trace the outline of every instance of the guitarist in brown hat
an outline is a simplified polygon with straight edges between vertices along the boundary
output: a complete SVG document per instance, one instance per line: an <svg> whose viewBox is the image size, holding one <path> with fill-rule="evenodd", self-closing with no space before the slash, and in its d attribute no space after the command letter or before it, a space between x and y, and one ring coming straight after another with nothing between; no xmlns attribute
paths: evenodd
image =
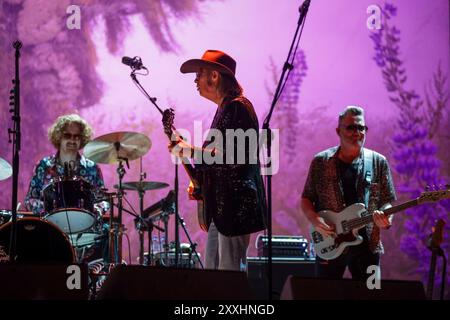
<svg viewBox="0 0 450 320"><path fill-rule="evenodd" d="M181 73L196 73L195 83L200 95L214 103L217 108L211 127L210 135L203 144L202 148L194 147L181 139L169 144L170 151L177 156L194 158L195 165L194 178L188 190L192 198L203 200L204 210L202 228L208 231L205 262L206 268L228 270L245 270L247 250L251 233L263 230L265 225L266 206L264 188L259 166L258 153L259 127L257 116L252 104L243 94L243 89L235 78L236 64L234 59L224 52L216 50L207 50L200 59L192 59L183 63L180 69ZM246 134L256 139L247 139Z"/></svg>

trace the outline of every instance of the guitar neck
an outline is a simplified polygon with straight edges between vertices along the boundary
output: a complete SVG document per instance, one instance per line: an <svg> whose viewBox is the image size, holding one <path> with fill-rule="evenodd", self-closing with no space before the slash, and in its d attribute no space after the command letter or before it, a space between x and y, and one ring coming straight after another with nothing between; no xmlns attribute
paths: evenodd
<svg viewBox="0 0 450 320"><path fill-rule="evenodd" d="M347 222L350 229L355 229L364 226L373 222L373 215L372 213L368 213L362 217L353 219ZM397 205L384 210L385 215L389 216L399 212L418 205L419 204L417 199L415 199L406 202L402 204Z"/></svg>
<svg viewBox="0 0 450 320"><path fill-rule="evenodd" d="M196 179L195 169L191 163L190 164L190 159L185 157L180 157L180 160L190 179L194 184L194 185L198 187L199 183L197 177ZM174 130L175 131L177 130L172 126L171 132L166 132L167 137L168 135L169 140L171 140L171 138Z"/></svg>

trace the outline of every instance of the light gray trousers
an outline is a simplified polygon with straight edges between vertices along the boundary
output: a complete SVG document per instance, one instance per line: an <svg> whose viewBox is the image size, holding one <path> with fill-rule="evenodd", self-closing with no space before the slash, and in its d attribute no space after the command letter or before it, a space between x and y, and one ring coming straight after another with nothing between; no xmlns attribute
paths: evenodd
<svg viewBox="0 0 450 320"><path fill-rule="evenodd" d="M206 247L205 264L206 269L232 270L235 271L246 271L247 265L247 251L250 239L250 234L238 236L228 237L223 235L218 231L213 222L212 222L209 228Z"/></svg>

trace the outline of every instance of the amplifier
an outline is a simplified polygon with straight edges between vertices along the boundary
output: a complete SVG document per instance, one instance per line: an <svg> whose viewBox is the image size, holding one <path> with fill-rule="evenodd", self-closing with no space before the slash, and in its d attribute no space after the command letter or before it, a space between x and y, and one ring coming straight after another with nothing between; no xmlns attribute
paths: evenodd
<svg viewBox="0 0 450 320"><path fill-rule="evenodd" d="M272 237L272 257L294 257L309 258L309 254L308 241L305 237L301 236L296 236L276 235ZM256 240L256 246L259 257L264 257L268 256L268 236L260 234Z"/></svg>
<svg viewBox="0 0 450 320"><path fill-rule="evenodd" d="M280 296L284 285L289 275L305 277L315 277L315 259L305 258L279 258L275 257L272 261L272 283L273 285L272 290L274 294L273 298L277 300ZM262 300L268 298L268 284L267 280L268 266L267 262L268 258L264 257L247 257L247 275L252 289L256 298Z"/></svg>

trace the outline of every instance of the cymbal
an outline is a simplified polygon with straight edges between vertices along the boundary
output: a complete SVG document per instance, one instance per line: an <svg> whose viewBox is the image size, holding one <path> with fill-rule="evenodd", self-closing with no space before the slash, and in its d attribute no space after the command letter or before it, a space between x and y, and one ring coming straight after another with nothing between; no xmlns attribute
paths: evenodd
<svg viewBox="0 0 450 320"><path fill-rule="evenodd" d="M151 181L145 181L139 182L130 182L122 183L122 189L127 190L144 191L151 190L155 190L165 188L169 186L167 183ZM114 189L118 189L118 185L114 185Z"/></svg>
<svg viewBox="0 0 450 320"><path fill-rule="evenodd" d="M145 135L140 133L130 132L116 132L108 134L96 138L87 144L84 148L84 153L85 157L97 163L108 164L118 163L119 158L123 160L125 158L130 161L140 158L148 152L151 147L151 140Z"/></svg>
<svg viewBox="0 0 450 320"><path fill-rule="evenodd" d="M0 181L9 178L12 174L12 168L10 164L5 160L2 158L0 158Z"/></svg>

